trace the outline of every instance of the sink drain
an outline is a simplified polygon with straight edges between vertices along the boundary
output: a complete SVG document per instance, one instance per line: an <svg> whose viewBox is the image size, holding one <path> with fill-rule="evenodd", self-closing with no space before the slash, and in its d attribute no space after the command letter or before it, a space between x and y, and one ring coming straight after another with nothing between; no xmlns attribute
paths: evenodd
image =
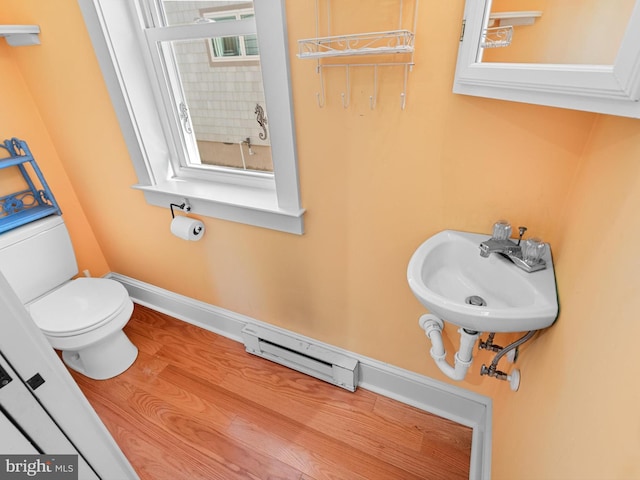
<svg viewBox="0 0 640 480"><path fill-rule="evenodd" d="M481 297L476 295L471 295L473 296L470 296L465 299L465 303L475 306L485 306L487 305L485 300Z"/></svg>

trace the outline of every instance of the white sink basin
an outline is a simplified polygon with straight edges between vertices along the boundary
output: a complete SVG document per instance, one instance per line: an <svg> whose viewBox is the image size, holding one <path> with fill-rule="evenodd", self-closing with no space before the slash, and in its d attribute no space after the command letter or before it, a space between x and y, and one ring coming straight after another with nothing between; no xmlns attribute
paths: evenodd
<svg viewBox="0 0 640 480"><path fill-rule="evenodd" d="M480 257L479 244L491 237L487 235L447 230L436 234L420 245L410 260L407 275L410 288L419 301L433 314L446 321L469 330L481 332L520 332L546 328L554 322L558 314L558 302L552 258L548 248L543 258L547 264L547 268L533 273L528 273L516 267L512 262L498 254L493 253L487 258ZM468 304L467 299L473 296L481 297L486 303L485 307Z"/></svg>

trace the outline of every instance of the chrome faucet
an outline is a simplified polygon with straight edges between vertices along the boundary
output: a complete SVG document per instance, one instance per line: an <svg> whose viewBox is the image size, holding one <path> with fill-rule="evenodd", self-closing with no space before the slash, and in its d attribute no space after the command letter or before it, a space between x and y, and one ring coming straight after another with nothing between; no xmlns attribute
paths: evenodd
<svg viewBox="0 0 640 480"><path fill-rule="evenodd" d="M499 253L507 256L512 255L516 255L521 253L521 247L509 239L501 240L490 238L480 244L480 255L486 258L492 253Z"/></svg>
<svg viewBox="0 0 640 480"><path fill-rule="evenodd" d="M508 238L500 239L493 237L486 241L480 244L480 255L486 258L492 253L500 253L504 255L517 255L519 252L521 257L521 249L520 244L523 236L527 229L525 226L519 226L519 238L517 244Z"/></svg>
<svg viewBox="0 0 640 480"><path fill-rule="evenodd" d="M533 262L525 261L523 257L523 252L520 244L523 236L527 228L521 225L518 229L519 236L517 243L509 238L496 238L493 236L479 245L480 255L485 258L489 257L491 253L496 253L501 255L508 259L518 267L528 272L533 272L546 268L546 262L541 258L537 259Z"/></svg>

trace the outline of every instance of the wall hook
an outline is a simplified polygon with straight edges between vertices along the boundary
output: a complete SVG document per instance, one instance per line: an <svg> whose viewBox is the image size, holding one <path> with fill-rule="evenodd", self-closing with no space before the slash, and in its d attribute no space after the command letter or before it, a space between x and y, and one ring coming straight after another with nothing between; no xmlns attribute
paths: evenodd
<svg viewBox="0 0 640 480"><path fill-rule="evenodd" d="M317 72L320 76L320 80L321 92L317 93L316 92L316 96L319 108L323 108L326 104L325 99L325 90L323 74L323 70L322 66L318 64L316 68L317 68Z"/></svg>
<svg viewBox="0 0 640 480"><path fill-rule="evenodd" d="M343 91L341 94L343 106L345 109L349 106L350 98L350 66L346 65L345 69L346 77L346 95Z"/></svg>
<svg viewBox="0 0 640 480"><path fill-rule="evenodd" d="M190 212L191 210L191 206L187 199L184 199L183 203L179 204L171 203L170 206L172 218L175 218L174 207L176 207L185 212Z"/></svg>
<svg viewBox="0 0 640 480"><path fill-rule="evenodd" d="M373 89L373 93L374 94L369 97L370 103L370 109L373 110L375 109L377 102L377 86L378 78L377 65L374 65L374 78Z"/></svg>
<svg viewBox="0 0 640 480"><path fill-rule="evenodd" d="M400 96L401 98L401 109L405 111L406 103L406 98L407 82L409 67L409 65L405 64L404 69L403 91Z"/></svg>

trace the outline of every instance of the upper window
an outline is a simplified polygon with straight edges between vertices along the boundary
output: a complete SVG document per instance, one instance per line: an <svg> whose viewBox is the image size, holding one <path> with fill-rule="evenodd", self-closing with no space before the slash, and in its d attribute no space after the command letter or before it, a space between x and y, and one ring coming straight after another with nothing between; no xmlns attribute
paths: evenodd
<svg viewBox="0 0 640 480"><path fill-rule="evenodd" d="M213 169L232 168L253 172L272 173L273 169L265 98L253 5L245 2L231 2L221 7L218 2L164 0L154 16L153 9L143 20L147 26L144 30L150 55L154 66L153 74L160 84L160 95L166 110L173 118L175 143L184 146L174 161L176 169L184 175L200 176ZM214 36L221 31L235 35ZM184 19L195 19L190 23L184 23ZM202 28L193 28L198 23Z"/></svg>
<svg viewBox="0 0 640 480"><path fill-rule="evenodd" d="M139 187L152 204L181 202L177 195L189 199L194 212L287 231L302 232L302 211L299 198L283 0L265 0L257 3L241 1L138 0L138 4L125 0L79 0L139 177Z"/></svg>

